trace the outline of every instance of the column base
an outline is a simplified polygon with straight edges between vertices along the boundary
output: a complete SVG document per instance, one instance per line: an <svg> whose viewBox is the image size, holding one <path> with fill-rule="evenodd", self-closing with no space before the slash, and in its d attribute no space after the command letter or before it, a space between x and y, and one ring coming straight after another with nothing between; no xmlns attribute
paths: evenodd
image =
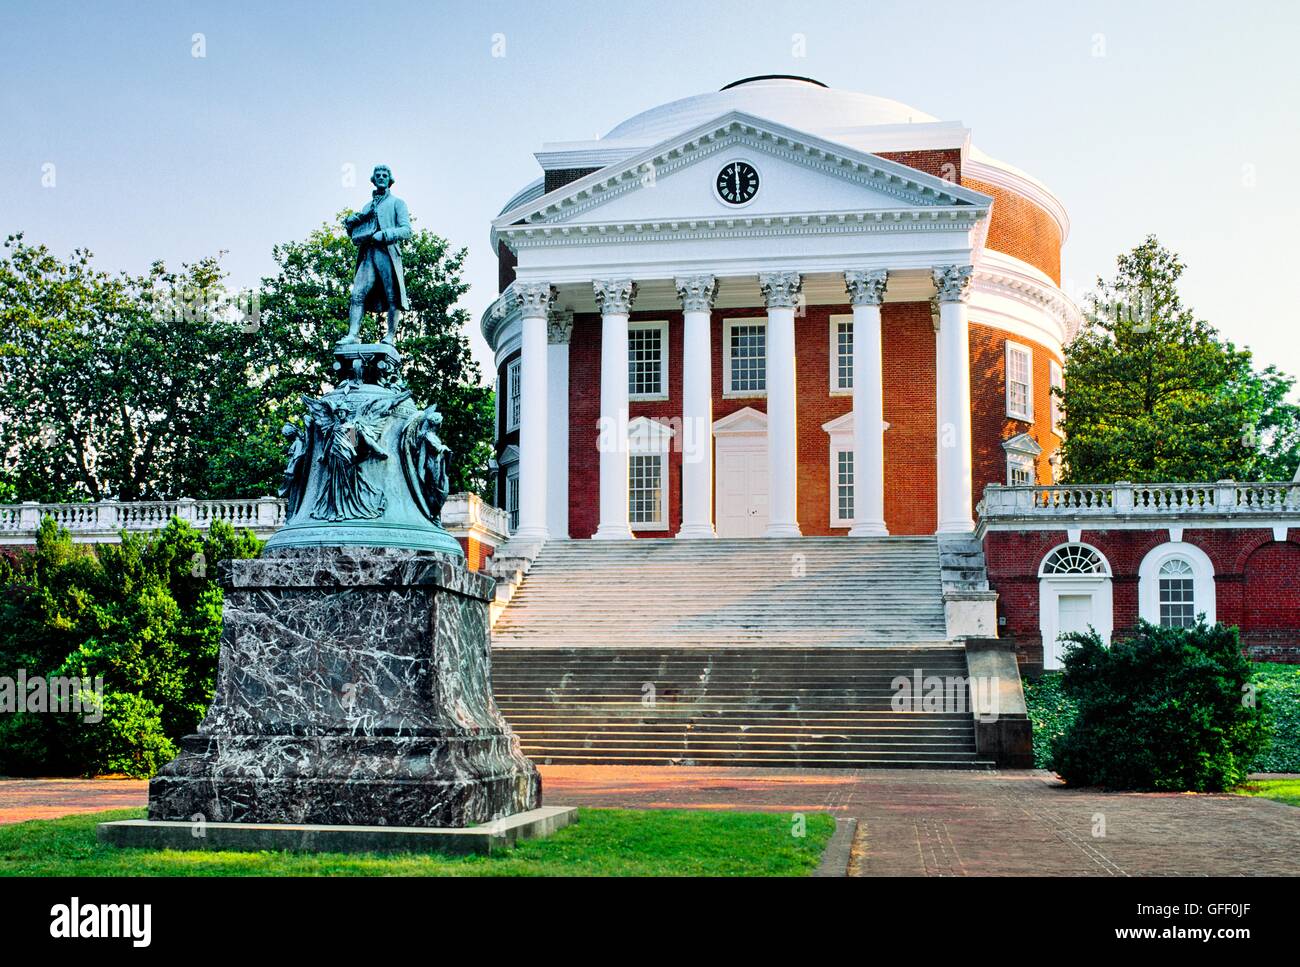
<svg viewBox="0 0 1300 967"><path fill-rule="evenodd" d="M975 529L975 524L972 518L966 518L961 520L943 521L939 523L935 533L940 534L956 533L963 534L973 533Z"/></svg>
<svg viewBox="0 0 1300 967"><path fill-rule="evenodd" d="M768 526L762 537L769 538L778 538L801 537L801 531L797 523L773 523Z"/></svg>
<svg viewBox="0 0 1300 967"><path fill-rule="evenodd" d="M854 524L848 533L848 537L881 537L890 535L884 521L870 521L861 523Z"/></svg>
<svg viewBox="0 0 1300 967"><path fill-rule="evenodd" d="M544 526L522 526L510 535L509 541L525 545L542 544L549 539L549 529Z"/></svg>
<svg viewBox="0 0 1300 967"><path fill-rule="evenodd" d="M600 524L595 534L592 535L592 540L634 540L634 535L628 525L618 525Z"/></svg>
<svg viewBox="0 0 1300 967"><path fill-rule="evenodd" d="M684 524L674 536L679 539L715 539L717 535L711 524L698 524L686 525Z"/></svg>

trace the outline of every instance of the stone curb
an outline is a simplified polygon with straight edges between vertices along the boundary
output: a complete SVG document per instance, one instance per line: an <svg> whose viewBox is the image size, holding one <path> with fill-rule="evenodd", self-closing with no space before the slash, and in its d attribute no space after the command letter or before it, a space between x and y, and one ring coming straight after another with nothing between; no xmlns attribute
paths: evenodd
<svg viewBox="0 0 1300 967"><path fill-rule="evenodd" d="M851 853L851 849L858 822L856 818L844 818L835 816L836 827L824 851L819 865L812 875L814 877L847 877Z"/></svg>

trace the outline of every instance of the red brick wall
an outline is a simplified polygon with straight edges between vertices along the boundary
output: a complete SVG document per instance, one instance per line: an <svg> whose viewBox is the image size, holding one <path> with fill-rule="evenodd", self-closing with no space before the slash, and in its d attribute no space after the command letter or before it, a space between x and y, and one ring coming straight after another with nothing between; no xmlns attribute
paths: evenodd
<svg viewBox="0 0 1300 967"><path fill-rule="evenodd" d="M465 554L468 567L472 570L477 571L481 570L484 564L495 552L495 546L490 543L480 541L476 538L467 536L457 536L457 540Z"/></svg>
<svg viewBox="0 0 1300 967"><path fill-rule="evenodd" d="M931 175L958 184L962 184L961 165L961 149L952 149L891 152L878 152L876 156L892 161L903 164Z"/></svg>
<svg viewBox="0 0 1300 967"><path fill-rule="evenodd" d="M1028 433L1043 449L1036 466L1038 483L1051 483L1050 457L1060 445L1061 439L1051 428L1050 362L1062 362L1043 345L1013 333L972 322L970 329L973 477L973 503L977 505L987 483L1007 483L1006 454L1001 442L1021 433ZM1032 359L1033 422L1006 417L1006 345L1008 341L1030 347Z"/></svg>
<svg viewBox="0 0 1300 967"><path fill-rule="evenodd" d="M884 436L885 512L886 524L891 535L932 534L937 526L937 475L936 340L929 302L913 303L887 303L882 306L883 381L884 420L890 425Z"/></svg>
<svg viewBox="0 0 1300 967"><path fill-rule="evenodd" d="M986 243L988 247L1020 259L1040 269L1059 286L1061 277L1060 268L1061 235L1054 218L1027 198L1009 190L968 178L963 178L962 185L994 197Z"/></svg>
<svg viewBox="0 0 1300 967"><path fill-rule="evenodd" d="M1243 650L1255 660L1300 662L1300 529L1290 529L1287 542L1274 542L1271 528L1247 527L1185 529L1182 540L1203 550L1215 568L1216 620L1240 628ZM992 531L985 535L984 543L990 586L999 593L998 616L1005 619L1000 636L1014 638L1022 664L1042 666L1042 645L1040 631L1038 570L1046 554L1068 539L1065 530L1051 531ZM1081 541L1105 554L1112 570L1114 635L1123 636L1135 627L1139 616L1139 568L1146 553L1170 540L1166 527L1146 530L1083 530Z"/></svg>

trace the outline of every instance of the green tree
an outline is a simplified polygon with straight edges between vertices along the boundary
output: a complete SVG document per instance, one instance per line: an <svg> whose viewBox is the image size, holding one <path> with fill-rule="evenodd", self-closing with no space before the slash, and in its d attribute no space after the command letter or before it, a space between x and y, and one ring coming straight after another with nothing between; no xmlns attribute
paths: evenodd
<svg viewBox="0 0 1300 967"><path fill-rule="evenodd" d="M259 469L262 488L277 484L282 461L278 431L282 423L301 417L301 395L319 395L330 378L333 344L347 331L348 303L357 251L337 222L322 225L301 241L287 242L272 249L278 272L262 281L258 330L246 350L258 359L272 361L259 376L265 408L275 415L261 424L257 437L248 441L242 458ZM469 314L456 304L469 287L461 279L466 250L451 250L446 240L426 230L416 230L401 248L410 309L402 315L397 347L404 359L403 374L417 404L436 404L444 417L440 435L454 452L450 488L485 494L493 430L493 394L484 384L463 331ZM377 340L382 332L377 315L363 323L362 340Z"/></svg>
<svg viewBox="0 0 1300 967"><path fill-rule="evenodd" d="M216 257L171 272L159 261L143 276L113 275L95 268L91 252L79 248L64 262L42 245L27 245L21 234L8 237L0 264L0 490L9 498L43 500L155 499L182 496L220 496L207 491L206 449L227 447L240 436L238 426L220 426L222 414L238 412L249 396L247 374L228 361L245 327L225 291Z"/></svg>
<svg viewBox="0 0 1300 967"><path fill-rule="evenodd" d="M147 776L175 755L177 739L195 730L211 700L221 628L223 594L215 579L218 561L257 556L261 543L248 531L237 535L227 523L216 522L206 536L177 519L152 537L124 534L120 545L79 546L48 517L39 529L35 549L0 566L0 675L57 676L104 680L103 717L97 723L75 713L21 712L0 716L0 774L91 774L113 772Z"/></svg>
<svg viewBox="0 0 1300 967"><path fill-rule="evenodd" d="M1300 408L1287 400L1295 382L1272 366L1256 370L1249 350L1237 348L1184 305L1176 287L1185 265L1151 235L1129 253L1119 256L1114 280L1100 279L1085 313L1086 324L1065 350L1065 386L1062 395L1064 479L1070 483L1289 479L1295 470L1300 439Z"/></svg>

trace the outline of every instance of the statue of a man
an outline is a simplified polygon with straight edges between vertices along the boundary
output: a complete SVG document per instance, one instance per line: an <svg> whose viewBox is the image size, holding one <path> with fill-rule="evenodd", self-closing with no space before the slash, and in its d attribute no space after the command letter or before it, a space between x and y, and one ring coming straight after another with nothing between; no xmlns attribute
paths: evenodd
<svg viewBox="0 0 1300 967"><path fill-rule="evenodd" d="M370 182L375 186L371 199L360 212L345 217L343 223L359 252L349 308L349 331L339 344L354 344L360 342L359 331L365 311L387 311L387 334L381 341L392 346L395 342L400 311L409 309L399 243L412 236L407 205L389 191L394 182L389 166L380 164L374 168Z"/></svg>

